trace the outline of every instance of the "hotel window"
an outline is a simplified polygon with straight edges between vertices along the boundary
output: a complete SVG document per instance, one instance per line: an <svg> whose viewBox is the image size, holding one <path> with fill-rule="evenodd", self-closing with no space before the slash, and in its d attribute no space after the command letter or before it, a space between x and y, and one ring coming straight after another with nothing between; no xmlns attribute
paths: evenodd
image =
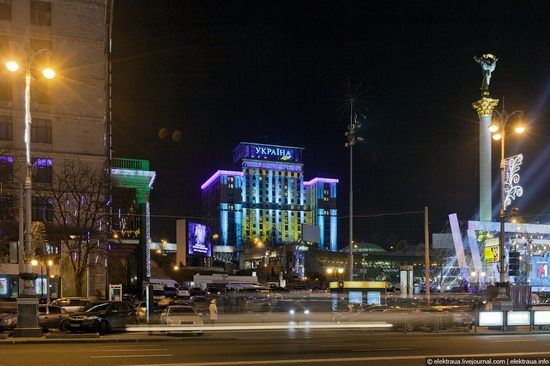
<svg viewBox="0 0 550 366"><path fill-rule="evenodd" d="M32 220L35 221L49 222L53 221L53 202L51 198L47 198L33 197L32 201Z"/></svg>
<svg viewBox="0 0 550 366"><path fill-rule="evenodd" d="M45 143L52 144L52 124L51 120L39 119L32 119L31 130L31 142L38 143Z"/></svg>
<svg viewBox="0 0 550 366"><path fill-rule="evenodd" d="M36 25L51 26L51 4L47 2L35 1L31 0L30 5L30 23Z"/></svg>
<svg viewBox="0 0 550 366"><path fill-rule="evenodd" d="M13 202L13 197L9 195L0 195L0 219L5 220L10 220L14 219Z"/></svg>
<svg viewBox="0 0 550 366"><path fill-rule="evenodd" d="M0 181L4 182L7 181L12 181L13 179L13 157L11 156L0 155Z"/></svg>
<svg viewBox="0 0 550 366"><path fill-rule="evenodd" d="M13 120L11 116L0 116L0 140L4 140L13 141Z"/></svg>
<svg viewBox="0 0 550 366"><path fill-rule="evenodd" d="M42 158L32 158L33 172L33 181L37 182L46 183L51 183L53 175L52 170L52 159ZM34 173L34 167L36 167L36 173Z"/></svg>

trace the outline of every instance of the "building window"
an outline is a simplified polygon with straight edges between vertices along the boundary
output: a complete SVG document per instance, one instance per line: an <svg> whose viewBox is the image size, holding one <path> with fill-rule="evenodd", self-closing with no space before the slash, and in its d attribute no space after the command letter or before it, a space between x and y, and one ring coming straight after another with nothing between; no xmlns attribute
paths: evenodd
<svg viewBox="0 0 550 366"><path fill-rule="evenodd" d="M31 141L35 143L45 143L52 144L52 124L51 120L39 119L32 119L31 132Z"/></svg>
<svg viewBox="0 0 550 366"><path fill-rule="evenodd" d="M0 140L4 140L13 141L13 120L11 116L0 116Z"/></svg>
<svg viewBox="0 0 550 366"><path fill-rule="evenodd" d="M51 26L51 4L47 2L35 1L31 0L30 5L30 23L36 25Z"/></svg>
<svg viewBox="0 0 550 366"><path fill-rule="evenodd" d="M49 222L53 221L53 202L51 198L47 198L33 197L32 202L32 220L35 221Z"/></svg>
<svg viewBox="0 0 550 366"><path fill-rule="evenodd" d="M5 76L0 76L0 103L0 107L5 108L11 108L12 106L11 102L13 99L13 85L12 87L11 79L4 75ZM0 49L4 52L6 52L5 48L0 46Z"/></svg>
<svg viewBox="0 0 550 366"><path fill-rule="evenodd" d="M14 219L13 210L13 197L9 195L0 195L0 219L5 220L12 220Z"/></svg>
<svg viewBox="0 0 550 366"><path fill-rule="evenodd" d="M0 20L11 21L12 19L12 11L11 0L0 0Z"/></svg>
<svg viewBox="0 0 550 366"><path fill-rule="evenodd" d="M13 179L13 157L11 156L0 155L0 181L4 182L7 181L12 181Z"/></svg>
<svg viewBox="0 0 550 366"><path fill-rule="evenodd" d="M51 183L53 179L52 168L52 159L42 158L33 158L33 181L43 183Z"/></svg>

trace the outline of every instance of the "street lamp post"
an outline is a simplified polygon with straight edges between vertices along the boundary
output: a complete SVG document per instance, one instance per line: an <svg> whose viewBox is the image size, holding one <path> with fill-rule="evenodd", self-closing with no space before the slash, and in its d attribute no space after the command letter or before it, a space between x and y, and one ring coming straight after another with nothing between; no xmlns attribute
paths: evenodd
<svg viewBox="0 0 550 366"><path fill-rule="evenodd" d="M42 328L38 327L38 319L36 305L38 300L36 292L34 288L34 281L37 277L37 274L32 273L31 261L33 257L31 241L32 201L32 169L30 149L31 139L31 120L30 105L31 93L30 89L33 78L31 72L31 67L37 55L44 54L48 59L51 55L51 51L47 49L40 49L36 51L31 50L28 34L25 47L21 47L18 43L11 41L9 44L13 51L19 51L23 57L25 68L25 132L24 139L26 147L26 175L24 184L25 194L25 229L26 233L24 255L24 273L20 273L20 277L24 282L24 287L20 294L21 300L18 297L18 323L17 332L14 332L14 336L42 336ZM7 70L14 72L19 69L19 64L15 61L11 60L6 63ZM55 76L55 72L49 68L43 69L43 74L46 78L50 79Z"/></svg>
<svg viewBox="0 0 550 366"><path fill-rule="evenodd" d="M505 263L505 242L504 244L506 213L506 208L516 196L521 196L523 191L520 186L514 186L513 174L516 172L512 169L507 171L507 160L505 157L505 134L506 125L512 116L517 116L518 120L523 116L523 112L518 110L509 114L503 108L502 112L494 111L498 118L498 123L493 123L489 126L489 130L493 133L493 139L501 141L501 156L500 167L501 193L499 217L500 221L499 252L499 265L498 269L499 275L499 292L493 303L493 309L508 310L512 309L512 303L506 292L506 288L510 285L506 280L506 274L508 269ZM514 166L521 164L522 156L520 155L510 158ZM521 123L517 123L515 130L516 133L522 133L525 129ZM512 215L517 214L517 209L512 209ZM510 179L507 180L507 173Z"/></svg>
<svg viewBox="0 0 550 366"><path fill-rule="evenodd" d="M353 146L356 142L360 142L364 138L354 135L361 126L361 122L357 122L357 117L354 113L354 99L350 99L350 123L348 127L348 130L345 134L348 140L344 146L349 147L350 157L349 156L350 163L350 173L349 178L350 182L349 197L350 215L349 220L349 280L353 282L353 265L354 267L353 258Z"/></svg>

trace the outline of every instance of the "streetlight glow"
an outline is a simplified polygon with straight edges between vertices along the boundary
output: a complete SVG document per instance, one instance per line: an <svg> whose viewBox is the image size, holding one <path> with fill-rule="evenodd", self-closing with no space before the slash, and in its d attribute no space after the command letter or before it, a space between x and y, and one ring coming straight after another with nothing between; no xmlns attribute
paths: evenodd
<svg viewBox="0 0 550 366"><path fill-rule="evenodd" d="M14 72L18 70L19 68L19 66L17 62L13 61L8 61L5 65L8 70L12 72Z"/></svg>

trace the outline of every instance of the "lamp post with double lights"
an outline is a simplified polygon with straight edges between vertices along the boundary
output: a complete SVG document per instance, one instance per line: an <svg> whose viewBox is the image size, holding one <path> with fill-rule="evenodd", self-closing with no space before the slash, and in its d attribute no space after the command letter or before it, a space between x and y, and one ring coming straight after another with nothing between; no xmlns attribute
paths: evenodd
<svg viewBox="0 0 550 366"><path fill-rule="evenodd" d="M493 303L493 309L498 310L511 310L512 303L506 292L506 287L510 286L506 279L506 274L508 269L505 263L505 223L507 219L506 210L513 200L523 194L523 188L518 185L519 179L518 171L523 159L521 154L516 155L509 158L505 158L505 147L506 125L515 115L517 119L516 125L514 129L516 133L521 133L525 131L525 127L521 123L522 111L515 111L509 114L503 108L502 112L494 111L492 112L497 115L497 121L491 123L489 129L493 134L493 139L500 140L501 144L500 178L501 180L501 193L499 217L500 221L499 252L499 292ZM518 209L513 207L510 217L516 217Z"/></svg>
<svg viewBox="0 0 550 366"><path fill-rule="evenodd" d="M486 275L484 271L478 270L476 270L471 272L471 276L476 279L475 283L476 289L477 292L481 292L480 286L480 282L484 282L480 280L486 276L484 275Z"/></svg>
<svg viewBox="0 0 550 366"><path fill-rule="evenodd" d="M42 329L38 325L38 319L36 307L37 299L37 295L34 286L34 281L37 277L37 274L32 273L31 261L33 257L31 241L32 201L32 170L30 146L31 142L31 114L30 110L31 102L31 84L33 80L31 69L35 60L38 55L43 54L49 59L52 52L48 49L40 49L36 51L31 49L29 40L27 34L26 44L24 48L12 40L9 44L14 54L19 52L23 61L25 76L25 95L24 105L25 117L25 132L24 137L26 152L26 175L24 184L25 196L25 226L24 267L25 273L20 273L20 277L24 282L24 287L18 299L18 331L14 332L14 336L42 336ZM20 66L16 61L11 60L6 63L7 70L14 72L18 71ZM45 68L42 72L45 77L49 79L55 77L55 72L50 68Z"/></svg>

